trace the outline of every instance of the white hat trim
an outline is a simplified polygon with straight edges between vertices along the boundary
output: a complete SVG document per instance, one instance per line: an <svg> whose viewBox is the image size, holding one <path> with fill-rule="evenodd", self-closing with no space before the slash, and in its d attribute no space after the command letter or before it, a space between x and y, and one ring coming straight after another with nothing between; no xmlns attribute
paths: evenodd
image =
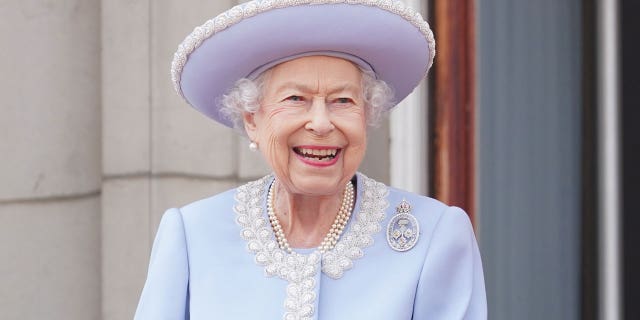
<svg viewBox="0 0 640 320"><path fill-rule="evenodd" d="M426 71L430 69L435 55L435 39L429 25L424 19L420 13L407 6L402 1L384 0L254 0L243 4L237 5L230 9L207 21L202 25L195 28L183 41L178 47L173 59L171 69L171 76L175 91L184 98L180 84L181 74L184 67L190 54L201 45L203 41L215 34L245 19L273 9L303 5L341 4L341 3L372 6L385 10L400 16L412 24L424 34L428 44L430 55Z"/></svg>

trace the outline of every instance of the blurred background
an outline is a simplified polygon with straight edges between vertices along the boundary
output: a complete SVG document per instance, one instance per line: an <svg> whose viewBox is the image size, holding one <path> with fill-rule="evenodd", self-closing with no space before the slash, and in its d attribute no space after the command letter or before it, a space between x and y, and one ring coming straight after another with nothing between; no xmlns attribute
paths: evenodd
<svg viewBox="0 0 640 320"><path fill-rule="evenodd" d="M426 81L369 136L369 151L361 171L387 184L432 196L465 209L472 217L483 256L490 319L640 319L637 289L640 285L639 231L640 193L640 110L639 22L640 2L631 0L405 0L406 4L421 11L435 31L438 49L434 68ZM257 154L249 152L248 141L196 112L174 93L168 72L176 47L194 27L243 1L223 0L34 0L12 1L0 1L0 161L0 319L132 319L144 281L150 249L160 217L167 208L180 206L260 177L269 171Z"/></svg>

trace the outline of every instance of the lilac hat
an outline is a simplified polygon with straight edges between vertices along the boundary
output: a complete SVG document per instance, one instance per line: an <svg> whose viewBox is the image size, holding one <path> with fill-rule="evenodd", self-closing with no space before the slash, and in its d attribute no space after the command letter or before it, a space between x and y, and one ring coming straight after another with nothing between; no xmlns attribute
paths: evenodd
<svg viewBox="0 0 640 320"><path fill-rule="evenodd" d="M349 60L366 69L373 71L377 78L385 81L395 92L394 101L399 102L412 92L431 67L435 53L435 40L428 24L419 13L399 1L385 0L255 0L234 7L199 26L180 44L172 62L171 74L175 90L191 105L209 117L227 126L232 127L230 120L220 113L220 99L240 78L247 77L252 78L276 64L302 56L317 55L335 56Z"/></svg>

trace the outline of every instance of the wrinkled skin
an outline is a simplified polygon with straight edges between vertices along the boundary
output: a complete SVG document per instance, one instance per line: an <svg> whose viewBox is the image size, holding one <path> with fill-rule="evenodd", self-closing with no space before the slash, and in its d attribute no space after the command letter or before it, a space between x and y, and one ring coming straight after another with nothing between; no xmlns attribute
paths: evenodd
<svg viewBox="0 0 640 320"><path fill-rule="evenodd" d="M325 56L311 56L296 59L280 64L267 71L260 107L257 113L244 113L245 128L250 139L258 144L260 151L274 172L278 182L276 211L292 245L300 238L300 246L312 246L325 235L337 212L345 185L354 175L363 159L366 149L366 115L361 80L361 71L352 63L343 59ZM338 150L335 159L322 161L301 155L301 148Z"/></svg>

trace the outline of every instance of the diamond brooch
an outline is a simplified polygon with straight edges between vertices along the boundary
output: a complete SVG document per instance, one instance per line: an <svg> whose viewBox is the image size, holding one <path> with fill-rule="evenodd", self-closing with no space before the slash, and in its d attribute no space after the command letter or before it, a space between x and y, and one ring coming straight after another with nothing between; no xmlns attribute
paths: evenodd
<svg viewBox="0 0 640 320"><path fill-rule="evenodd" d="M417 243L419 236L419 225L417 220L411 213L411 206L404 198L396 208L396 214L391 219L387 227L387 242L392 249L402 252L412 249Z"/></svg>

